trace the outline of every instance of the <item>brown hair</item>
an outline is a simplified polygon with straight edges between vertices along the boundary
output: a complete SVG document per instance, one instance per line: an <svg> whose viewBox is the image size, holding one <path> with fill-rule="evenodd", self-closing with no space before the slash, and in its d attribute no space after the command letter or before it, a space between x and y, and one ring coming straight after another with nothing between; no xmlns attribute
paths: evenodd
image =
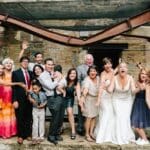
<svg viewBox="0 0 150 150"><path fill-rule="evenodd" d="M141 83L142 82L140 77L143 71L146 72L147 75L147 70L145 68L141 68L143 69L140 69L140 71L138 75L138 81Z"/></svg>
<svg viewBox="0 0 150 150"><path fill-rule="evenodd" d="M111 58L107 57L105 57L105 59L104 57L102 61L103 65L103 66L107 64L107 63L111 63L112 65L112 61Z"/></svg>

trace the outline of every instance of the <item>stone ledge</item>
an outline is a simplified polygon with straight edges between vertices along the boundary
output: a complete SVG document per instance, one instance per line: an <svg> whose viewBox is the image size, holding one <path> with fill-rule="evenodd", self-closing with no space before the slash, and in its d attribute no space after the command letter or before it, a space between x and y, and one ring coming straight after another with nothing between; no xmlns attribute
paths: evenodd
<svg viewBox="0 0 150 150"><path fill-rule="evenodd" d="M112 143L97 144L93 142L87 142L83 136L81 136L77 135L75 140L71 140L70 137L70 128L68 122L64 122L63 126L64 130L64 132L62 135L63 139L64 139L63 141L58 143L59 144L55 146L55 145L49 142L48 142L46 138L45 139L41 144L36 145L32 145L32 142L30 141L24 140L24 143L21 145L17 144L17 137L13 137L9 139L1 139L0 137L0 150L150 150L150 144L148 145L140 146L133 143L134 144L123 145L119 146L121 145L110 144ZM46 134L48 133L49 123L47 120L46 125ZM146 131L146 132L149 138L150 136L150 129L149 127Z"/></svg>
<svg viewBox="0 0 150 150"><path fill-rule="evenodd" d="M16 143L17 139L18 138L14 137L10 139L5 139L7 140L0 139L0 150L150 150L150 144L148 145L143 146L139 146L135 144L121 145L116 145L109 143L102 144L90 143L85 140L84 137L77 136L76 140L71 140L69 136L67 135L63 135L64 141L60 142L59 143L59 144L55 146L55 145L49 142L45 139L41 144L36 145L32 145L31 142L32 141L26 141L26 139L22 145L20 145Z"/></svg>

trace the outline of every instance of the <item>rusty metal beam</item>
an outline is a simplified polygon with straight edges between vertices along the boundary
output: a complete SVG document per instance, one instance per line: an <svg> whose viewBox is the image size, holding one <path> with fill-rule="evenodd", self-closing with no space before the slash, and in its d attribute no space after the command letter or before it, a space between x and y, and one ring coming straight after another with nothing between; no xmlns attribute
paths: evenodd
<svg viewBox="0 0 150 150"><path fill-rule="evenodd" d="M150 22L150 10L146 10L148 11L143 12L140 14L130 18L122 22L107 29L103 31L98 33L95 35L90 37L85 40L83 40L79 38L74 37L65 35L50 31L44 28L31 24L20 19L9 16L10 15L2 14L0 12L0 21L5 23L5 22L10 24L15 25L21 28L47 39L50 40L60 43L68 45L77 46L81 46L90 44L95 43L99 41L103 41L111 38L118 35L130 30L139 26Z"/></svg>
<svg viewBox="0 0 150 150"><path fill-rule="evenodd" d="M150 36L137 35L129 34L122 33L121 35L124 36L130 37L141 38L145 39L149 41L150 41Z"/></svg>
<svg viewBox="0 0 150 150"><path fill-rule="evenodd" d="M86 44L94 43L98 41L103 41L113 37L130 30L132 26L132 30L133 29L142 25L150 22L150 10L146 10L148 11L143 12L140 14L130 18L131 19L128 19L118 24L113 26L110 28L103 31L102 32L95 35L89 38L85 41L85 45Z"/></svg>

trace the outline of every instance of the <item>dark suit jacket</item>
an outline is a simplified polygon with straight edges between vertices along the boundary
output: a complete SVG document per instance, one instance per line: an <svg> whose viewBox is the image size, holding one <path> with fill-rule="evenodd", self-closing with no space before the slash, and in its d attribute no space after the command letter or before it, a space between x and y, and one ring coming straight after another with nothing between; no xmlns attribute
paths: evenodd
<svg viewBox="0 0 150 150"><path fill-rule="evenodd" d="M18 137L20 137L24 139L30 136L31 136L31 132L32 132L31 128L32 118L32 105L28 99L27 93L26 92L22 87L18 86L14 86L13 89L12 102L17 101L19 103L19 107L15 110L16 114L17 121ZM21 82L25 83L25 78L22 69L18 69L12 73L12 82ZM32 76L30 71L29 73L30 77L30 80L32 80Z"/></svg>
<svg viewBox="0 0 150 150"><path fill-rule="evenodd" d="M15 102L13 101L18 101L19 103L25 101L27 99L27 95L26 92L22 87L18 86L14 86L13 88L12 101ZM20 82L25 83L25 80L23 72L21 68L15 71L13 71L12 76L12 82ZM30 78L31 81L33 77L32 75L32 72L28 71Z"/></svg>

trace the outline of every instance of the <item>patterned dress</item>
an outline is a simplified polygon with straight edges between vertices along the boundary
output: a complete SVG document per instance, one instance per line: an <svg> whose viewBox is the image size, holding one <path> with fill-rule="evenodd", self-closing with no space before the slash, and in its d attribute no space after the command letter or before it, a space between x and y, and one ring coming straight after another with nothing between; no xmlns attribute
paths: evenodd
<svg viewBox="0 0 150 150"><path fill-rule="evenodd" d="M0 89L0 137L4 138L8 138L12 136L16 135L17 131L16 120L15 114L15 110L14 109L11 100L12 102L12 90L10 86L2 86L1 84ZM11 77L10 75L6 75L4 78L4 81L9 82L11 81Z"/></svg>

